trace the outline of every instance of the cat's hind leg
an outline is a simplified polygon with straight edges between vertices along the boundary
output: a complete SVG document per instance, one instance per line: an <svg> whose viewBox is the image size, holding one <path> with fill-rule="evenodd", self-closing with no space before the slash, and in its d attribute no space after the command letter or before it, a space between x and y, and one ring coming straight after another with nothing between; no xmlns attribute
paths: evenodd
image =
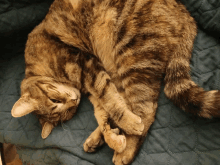
<svg viewBox="0 0 220 165"><path fill-rule="evenodd" d="M134 57L133 61L137 60L135 64L134 62L131 67L133 68L128 67L132 58L128 58L125 55L125 58L120 57L123 59L123 63L118 70L119 73L117 78L121 83L118 82L117 88L120 89L121 93L125 99L128 106L133 113L141 117L142 121L144 125L144 129L141 136L135 135L131 135L125 134L126 138L126 147L123 152L119 153L115 152L113 157L113 161L115 165L126 165L131 163L135 157L147 134L150 127L155 120L158 99L160 91L161 85L162 73L163 67L162 69L163 64L159 62L158 63L153 60L147 60L145 61L147 65L143 64L143 59Z"/></svg>
<svg viewBox="0 0 220 165"><path fill-rule="evenodd" d="M104 142L105 141L108 145L111 148L119 153L120 153L125 149L126 145L126 139L124 135L119 135L119 131L120 132L118 128L112 129L108 121L109 119L109 115L102 107L96 99L92 96L90 96L90 101L93 103L94 107L95 116L99 125L96 129L87 139L84 144L84 150L87 152L94 152L97 147L101 146Z"/></svg>
<svg viewBox="0 0 220 165"><path fill-rule="evenodd" d="M146 107L140 111L144 112L143 113L141 116L145 125L145 128L142 136L134 135L129 135L125 134L126 140L126 147L123 152L119 153L116 150L112 159L112 160L115 165L127 165L131 163L134 159L147 134L150 127L154 121L155 120L155 116L157 105L157 103L150 102L146 102L145 105ZM137 110L136 112L138 113Z"/></svg>

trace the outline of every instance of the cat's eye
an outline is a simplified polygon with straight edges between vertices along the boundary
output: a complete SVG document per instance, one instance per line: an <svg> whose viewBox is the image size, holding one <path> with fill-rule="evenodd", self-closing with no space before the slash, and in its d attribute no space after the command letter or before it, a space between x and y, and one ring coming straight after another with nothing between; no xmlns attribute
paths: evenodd
<svg viewBox="0 0 220 165"><path fill-rule="evenodd" d="M54 103L61 103L61 101L54 99L49 99Z"/></svg>

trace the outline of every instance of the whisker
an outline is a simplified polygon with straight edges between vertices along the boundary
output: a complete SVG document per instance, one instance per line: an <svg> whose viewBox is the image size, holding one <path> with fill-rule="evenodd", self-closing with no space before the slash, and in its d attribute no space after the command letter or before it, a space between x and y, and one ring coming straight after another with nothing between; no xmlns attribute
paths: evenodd
<svg viewBox="0 0 220 165"><path fill-rule="evenodd" d="M62 118L61 119L61 124L62 128L66 131L70 131L66 129L65 130L64 125L67 129L69 127L67 126L63 123Z"/></svg>

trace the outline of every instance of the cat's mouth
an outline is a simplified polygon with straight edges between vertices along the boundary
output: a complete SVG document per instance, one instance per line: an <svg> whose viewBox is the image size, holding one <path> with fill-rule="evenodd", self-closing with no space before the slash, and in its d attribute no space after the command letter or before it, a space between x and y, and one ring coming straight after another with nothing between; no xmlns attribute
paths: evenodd
<svg viewBox="0 0 220 165"><path fill-rule="evenodd" d="M73 106L75 107L71 107L66 110L66 113L65 111L62 115L61 113L60 119L61 117L61 122L65 122L71 119L71 117L72 119L75 114L76 114L77 110L77 106Z"/></svg>

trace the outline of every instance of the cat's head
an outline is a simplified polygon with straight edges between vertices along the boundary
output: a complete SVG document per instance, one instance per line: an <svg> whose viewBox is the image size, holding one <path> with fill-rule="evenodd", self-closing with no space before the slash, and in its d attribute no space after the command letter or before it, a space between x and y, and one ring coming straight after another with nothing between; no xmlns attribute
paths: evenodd
<svg viewBox="0 0 220 165"><path fill-rule="evenodd" d="M51 78L38 76L34 76L23 80L21 84L21 96L19 100L15 103L12 109L11 113L13 117L21 117L26 115L32 112L37 115L42 126L42 133L41 135L43 139L47 138L51 132L54 127L60 122L64 122L71 119L75 113L78 105L80 101L80 93L78 89L74 87L70 84L66 82L58 82Z"/></svg>

